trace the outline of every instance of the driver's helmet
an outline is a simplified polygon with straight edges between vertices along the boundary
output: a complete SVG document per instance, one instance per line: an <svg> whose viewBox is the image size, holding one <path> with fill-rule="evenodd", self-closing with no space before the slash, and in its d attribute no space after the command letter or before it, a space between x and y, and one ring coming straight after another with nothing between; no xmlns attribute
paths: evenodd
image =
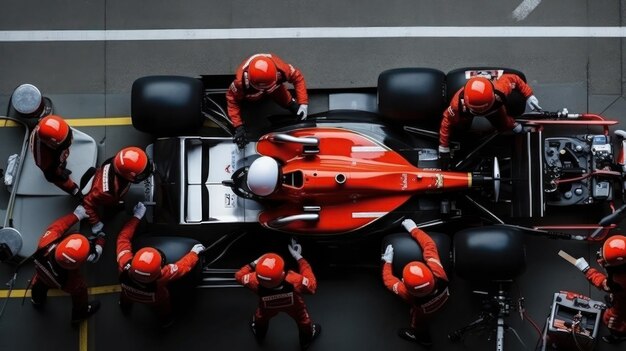
<svg viewBox="0 0 626 351"><path fill-rule="evenodd" d="M493 106L495 99L493 84L490 80L484 77L474 77L468 80L464 88L464 103L473 113L480 114L486 112Z"/></svg>
<svg viewBox="0 0 626 351"><path fill-rule="evenodd" d="M84 235L77 233L69 235L59 243L55 250L54 256L57 263L63 268L69 270L73 270L77 269L86 261L90 251L90 245L88 240Z"/></svg>
<svg viewBox="0 0 626 351"><path fill-rule="evenodd" d="M606 266L616 266L626 264L626 236L620 235L614 235L606 240L603 245L601 251L601 255L604 261Z"/></svg>
<svg viewBox="0 0 626 351"><path fill-rule="evenodd" d="M418 297L422 297L428 295L434 290L435 284L434 275L427 265L422 262L414 261L409 263L403 268L402 280L409 294Z"/></svg>
<svg viewBox="0 0 626 351"><path fill-rule="evenodd" d="M253 161L249 168L247 176L247 183L248 187L252 193L258 196L267 196L273 193L277 188L279 183L280 169L278 162L271 157L263 156Z"/></svg>
<svg viewBox="0 0 626 351"><path fill-rule="evenodd" d="M277 69L275 63L269 57L258 55L251 60L248 67L248 79L251 86L258 90L268 90L275 86L277 82Z"/></svg>

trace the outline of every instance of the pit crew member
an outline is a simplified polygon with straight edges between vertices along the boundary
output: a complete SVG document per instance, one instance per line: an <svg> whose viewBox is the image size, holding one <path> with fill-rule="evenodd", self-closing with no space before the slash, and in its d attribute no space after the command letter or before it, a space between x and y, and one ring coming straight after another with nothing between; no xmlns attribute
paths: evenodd
<svg viewBox="0 0 626 351"><path fill-rule="evenodd" d="M393 253L393 246L389 244L381 258L384 262L382 272L382 278L385 286L391 291L397 295L410 305L410 315L411 319L410 328L402 328L398 330L398 336L426 347L432 347L432 340L428 328L428 323L433 314L443 306L449 297L448 279L440 260L435 242L424 232L418 228L413 220L406 219L402 222L403 226L419 244L423 252L424 262L416 261L409 262L404 268L401 280L394 276L392 271Z"/></svg>

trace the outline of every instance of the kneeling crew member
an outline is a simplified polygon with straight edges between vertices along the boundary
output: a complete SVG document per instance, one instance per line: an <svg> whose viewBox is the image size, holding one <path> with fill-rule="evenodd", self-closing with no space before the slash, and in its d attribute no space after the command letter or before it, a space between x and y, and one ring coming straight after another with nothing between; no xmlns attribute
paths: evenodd
<svg viewBox="0 0 626 351"><path fill-rule="evenodd" d="M74 212L58 219L49 227L40 239L34 258L36 272L32 282L32 294L31 301L34 307L42 308L46 301L47 293L50 288L59 289L71 295L72 301L72 315L71 320L72 324L78 323L98 311L101 304L97 301L88 302L88 293L86 284L79 268L86 262L97 262L101 254L104 243L104 235L97 236L93 247L85 236L79 233L67 234L68 229L81 220L87 217L85 210L82 206L78 206Z"/></svg>
<svg viewBox="0 0 626 351"><path fill-rule="evenodd" d="M417 227L414 221L410 219L406 219L401 223L421 247L425 263L417 261L409 262L403 269L402 281L395 277L392 272L393 252L393 247L389 244L381 258L384 262L382 273L383 282L388 289L410 304L410 311L411 321L410 328L402 328L398 330L399 336L407 340L415 342L426 347L432 347L432 340L428 328L428 323L433 314L443 306L449 297L448 284L448 279L440 260L435 242L427 234Z"/></svg>
<svg viewBox="0 0 626 351"><path fill-rule="evenodd" d="M202 244L195 244L189 252L174 264L165 264L165 257L157 249L150 247L143 248L133 253L131 241L138 225L145 214L146 208L140 201L134 208L134 216L124 226L118 236L117 243L117 255L118 269L121 288L119 306L125 314L129 313L133 302L148 304L154 306L159 316L161 327L169 327L173 322L173 318L170 293L167 284L181 278L193 269L198 261L198 254L205 249Z"/></svg>
<svg viewBox="0 0 626 351"><path fill-rule="evenodd" d="M284 260L278 255L274 253L268 253L251 263L241 268L235 275L235 279L241 284L259 295L259 305L252 319L251 328L258 342L264 341L268 328L270 320L280 312L284 312L294 319L298 326L300 345L302 349L307 349L311 343L321 332L321 325L313 324L309 316L302 294L314 294L317 287L316 279L309 264L301 255L302 246L292 239L291 243L288 247L291 254L298 263L300 274L293 271L284 272Z"/></svg>
<svg viewBox="0 0 626 351"><path fill-rule="evenodd" d="M590 266L584 258L579 258L576 262L576 267L583 272L590 283L597 288L610 294L610 308L604 311L603 317L603 321L610 331L610 335L603 336L602 340L608 343L620 343L626 340L626 236L620 235L614 235L605 241L598 255L599 257L597 262L606 270L605 274Z"/></svg>

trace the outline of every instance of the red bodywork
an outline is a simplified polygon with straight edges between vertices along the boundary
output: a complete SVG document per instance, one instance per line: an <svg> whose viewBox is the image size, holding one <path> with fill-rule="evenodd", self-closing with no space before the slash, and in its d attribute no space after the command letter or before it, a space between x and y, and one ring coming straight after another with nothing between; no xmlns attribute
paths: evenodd
<svg viewBox="0 0 626 351"><path fill-rule="evenodd" d="M268 199L279 200L279 206L269 207L260 214L259 221L263 226L295 233L320 234L337 234L356 230L381 218L404 203L415 194L467 188L472 186L472 174L464 172L445 172L438 170L417 168L393 150L359 133L338 128L308 128L289 131L289 135L300 138L314 138L319 140L318 153L304 154L304 147L301 143L276 141L273 134L264 135L257 144L258 154L275 158L282 166L282 177L285 181ZM278 228L271 223L277 219L305 213L304 206L320 207L313 212L320 215L316 220L295 220Z"/></svg>

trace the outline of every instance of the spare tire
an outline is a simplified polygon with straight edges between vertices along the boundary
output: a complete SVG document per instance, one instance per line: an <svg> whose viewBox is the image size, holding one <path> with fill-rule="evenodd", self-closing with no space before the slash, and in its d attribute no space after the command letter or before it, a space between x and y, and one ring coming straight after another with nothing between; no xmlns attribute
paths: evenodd
<svg viewBox="0 0 626 351"><path fill-rule="evenodd" d="M446 85L448 104L451 98L452 99L456 92L464 86L468 79L475 75L488 74L494 79L499 77L503 74L514 74L520 77L525 83L526 80L525 74L517 70L508 68L488 67L468 67L453 70L448 73L446 79ZM525 110L525 97L517 90L513 90L507 99L506 105L507 113L511 116L516 117L522 115Z"/></svg>
<svg viewBox="0 0 626 351"><path fill-rule="evenodd" d="M503 226L486 226L484 227L467 229L456 233L454 237L453 252L454 264L457 275L466 280L478 282L503 281L510 280L520 275L525 270L526 258L523 233L519 230Z"/></svg>
<svg viewBox="0 0 626 351"><path fill-rule="evenodd" d="M387 235L383 238L381 250L383 254L388 245L392 245L394 249L394 256L392 266L393 273L397 277L402 277L402 272L405 265L412 261L423 261L423 253L421 248L417 242L412 238L410 234L405 232ZM428 234L436 244L441 262L446 272L450 272L451 265L450 256L450 247L451 241L449 236L445 234L437 232L429 232Z"/></svg>
<svg viewBox="0 0 626 351"><path fill-rule="evenodd" d="M150 76L137 79L133 84L131 95L131 115L133 126L138 130L160 136L172 136L190 133L194 132L202 126L204 119L201 112L203 92L203 85L201 81L194 78L178 76Z"/></svg>
<svg viewBox="0 0 626 351"><path fill-rule="evenodd" d="M427 68L401 68L384 71L380 74L378 80L378 105L379 113L388 118L404 122L431 121L439 121L446 106L445 87L445 74L439 70Z"/></svg>

